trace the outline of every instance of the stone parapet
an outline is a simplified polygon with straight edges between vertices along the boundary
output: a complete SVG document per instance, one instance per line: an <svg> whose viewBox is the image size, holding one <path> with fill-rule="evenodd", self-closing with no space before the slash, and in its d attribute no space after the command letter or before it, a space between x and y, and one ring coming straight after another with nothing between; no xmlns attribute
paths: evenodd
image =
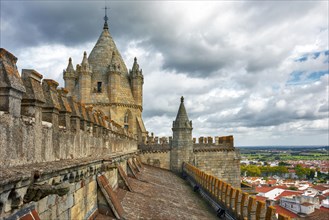
<svg viewBox="0 0 329 220"><path fill-rule="evenodd" d="M90 219L99 207L99 188L97 187L96 178L99 173L109 177L108 180L111 186L119 186L119 177L118 166L127 163L128 158L133 158L137 154L136 150L120 153L114 153L102 156L94 156L73 160L71 159L58 161L38 163L7 168L0 167L0 203L0 219L30 219L22 217L27 215L31 212L35 212L41 219ZM123 174L127 173L126 165L122 170Z"/></svg>
<svg viewBox="0 0 329 220"><path fill-rule="evenodd" d="M62 126L69 130L70 130L70 118L72 111L68 101L68 92L66 89L62 88L61 88L59 89L58 90L58 95L60 107L59 112L59 126Z"/></svg>
<svg viewBox="0 0 329 220"><path fill-rule="evenodd" d="M21 78L16 67L17 58L2 48L0 51L0 120L0 167L10 167L23 164L30 164L40 162L47 162L65 159L73 159L87 157L94 155L106 155L118 151L123 151L133 149L137 150L137 139L131 134L126 132L123 127L108 119L102 112L90 109L86 109L84 105L78 102L73 98L68 96L68 92L65 88L57 89L58 83L51 79L46 79L42 80L42 75L34 70L23 69Z"/></svg>
<svg viewBox="0 0 329 220"><path fill-rule="evenodd" d="M171 149L169 144L150 144L146 145L140 144L139 146L138 144L138 149L142 152L167 152L171 150Z"/></svg>
<svg viewBox="0 0 329 220"><path fill-rule="evenodd" d="M218 145L225 146L234 147L234 139L232 135L228 135L230 136L217 136L213 138L214 137L207 136L209 137L204 137L202 136L198 138L193 138L193 142L194 144L203 145Z"/></svg>
<svg viewBox="0 0 329 220"><path fill-rule="evenodd" d="M251 196L247 193L242 193L241 190L231 186L231 185L213 176L208 174L193 166L187 163L183 163L183 175L188 176L194 184L194 189L199 189L206 193L210 199L221 207L218 211L219 216L220 214L220 210L225 210L225 216L228 215L235 219L241 219L274 220L282 220L280 219L290 220L289 217L279 213L277 218L275 211L275 209L273 206L266 207L264 201L256 201L255 197Z"/></svg>

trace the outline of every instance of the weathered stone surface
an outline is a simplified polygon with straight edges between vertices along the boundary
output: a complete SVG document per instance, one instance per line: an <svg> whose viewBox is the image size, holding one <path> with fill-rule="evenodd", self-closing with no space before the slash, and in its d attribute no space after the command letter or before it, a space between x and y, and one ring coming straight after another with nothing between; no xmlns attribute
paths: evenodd
<svg viewBox="0 0 329 220"><path fill-rule="evenodd" d="M114 121L130 133L137 137L140 143L147 133L142 118L143 82L143 75L136 58L131 71L129 72L107 28L103 30L96 44L88 57L85 51L81 64L78 64L76 70L74 70L71 57L66 70L62 73L65 81L65 86L68 90L70 95L76 98L78 101L102 111L109 119Z"/></svg>
<svg viewBox="0 0 329 220"><path fill-rule="evenodd" d="M0 47L0 111L5 111L10 113L16 117L20 116L21 106L21 101L23 93L26 91L19 74L16 66L17 58L13 55L4 49Z"/></svg>
<svg viewBox="0 0 329 220"><path fill-rule="evenodd" d="M28 188L27 192L24 197L24 203L28 203L31 201L38 201L43 198L47 196L52 194L56 194L60 196L62 196L68 193L69 191L69 184L65 183L60 184L56 185L50 185L46 183L42 185L40 185L34 184Z"/></svg>

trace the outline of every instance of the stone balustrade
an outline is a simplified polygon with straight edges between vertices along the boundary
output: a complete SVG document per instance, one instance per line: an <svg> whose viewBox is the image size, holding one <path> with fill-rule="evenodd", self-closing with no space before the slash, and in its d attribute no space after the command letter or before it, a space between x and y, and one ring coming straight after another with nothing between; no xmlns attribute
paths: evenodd
<svg viewBox="0 0 329 220"><path fill-rule="evenodd" d="M261 201L256 201L256 198L244 192L237 188L233 187L229 184L211 175L210 175L187 163L183 163L183 173L192 179L195 184L195 190L199 187L209 195L213 201L215 201L221 208L225 209L226 213L236 219L261 220L290 220L290 217L280 214L276 215L275 208L272 206L266 207L265 202Z"/></svg>

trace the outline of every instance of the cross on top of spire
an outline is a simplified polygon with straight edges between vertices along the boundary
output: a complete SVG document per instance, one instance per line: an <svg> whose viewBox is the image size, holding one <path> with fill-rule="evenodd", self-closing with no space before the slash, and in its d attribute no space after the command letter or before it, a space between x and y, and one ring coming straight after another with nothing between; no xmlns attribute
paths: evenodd
<svg viewBox="0 0 329 220"><path fill-rule="evenodd" d="M108 29L108 25L107 21L108 21L107 11L108 9L106 5L103 9L105 10L105 14L104 19L105 23L104 21L104 25L103 29Z"/></svg>
<svg viewBox="0 0 329 220"><path fill-rule="evenodd" d="M108 9L106 5L105 8L103 8L105 11L104 21L107 21L108 20L107 13L107 9Z"/></svg>

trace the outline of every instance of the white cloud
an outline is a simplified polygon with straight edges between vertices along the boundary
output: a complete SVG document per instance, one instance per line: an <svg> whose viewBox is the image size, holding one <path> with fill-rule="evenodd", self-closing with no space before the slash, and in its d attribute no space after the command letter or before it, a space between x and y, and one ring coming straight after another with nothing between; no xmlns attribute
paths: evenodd
<svg viewBox="0 0 329 220"><path fill-rule="evenodd" d="M190 119L193 120L194 136L204 135L208 136L233 134L237 145L324 144L328 144L328 82L328 74L316 75L310 78L310 73L328 70L329 55L325 55L324 51L328 51L328 2L323 1L311 2L288 1L242 2L187 2L136 2L132 3L122 2L114 2L110 22L111 33L119 48L128 68L132 66L135 55L144 73L144 118L147 129L158 135L170 136L172 123L176 116L181 96L185 95L185 103ZM18 59L18 68L34 68L47 78L53 78L62 84L62 70L66 68L68 57L72 57L74 64L81 63L83 51L90 52L100 33L95 33L93 38L86 38L95 25L94 20L79 22L80 27L85 26L86 30L77 27L73 33L69 27L76 27L73 17L53 19L56 28L64 27L62 32L53 30L52 34L48 33L50 24L38 17L38 22L34 22L37 15L29 14L29 10L21 10L28 24L38 31L35 36L48 44L34 44L27 47L13 48ZM11 25L12 31L1 32L3 42L13 42L8 39L21 36L17 32L24 19L15 25ZM50 14L63 14L62 10L73 10L67 5L62 9L58 2L58 13L53 9ZM15 18L10 19L1 17L1 25L14 24ZM91 11L82 4L74 10ZM302 62L295 61L307 55L307 60ZM322 52L316 59L312 58L316 52ZM46 3L42 8L46 15ZM75 38L79 43L71 45ZM29 38L25 43L35 42ZM126 4L133 4L133 10ZM292 74L301 73L300 77ZM97 17L94 12L92 18ZM57 34L61 36L51 38Z"/></svg>

